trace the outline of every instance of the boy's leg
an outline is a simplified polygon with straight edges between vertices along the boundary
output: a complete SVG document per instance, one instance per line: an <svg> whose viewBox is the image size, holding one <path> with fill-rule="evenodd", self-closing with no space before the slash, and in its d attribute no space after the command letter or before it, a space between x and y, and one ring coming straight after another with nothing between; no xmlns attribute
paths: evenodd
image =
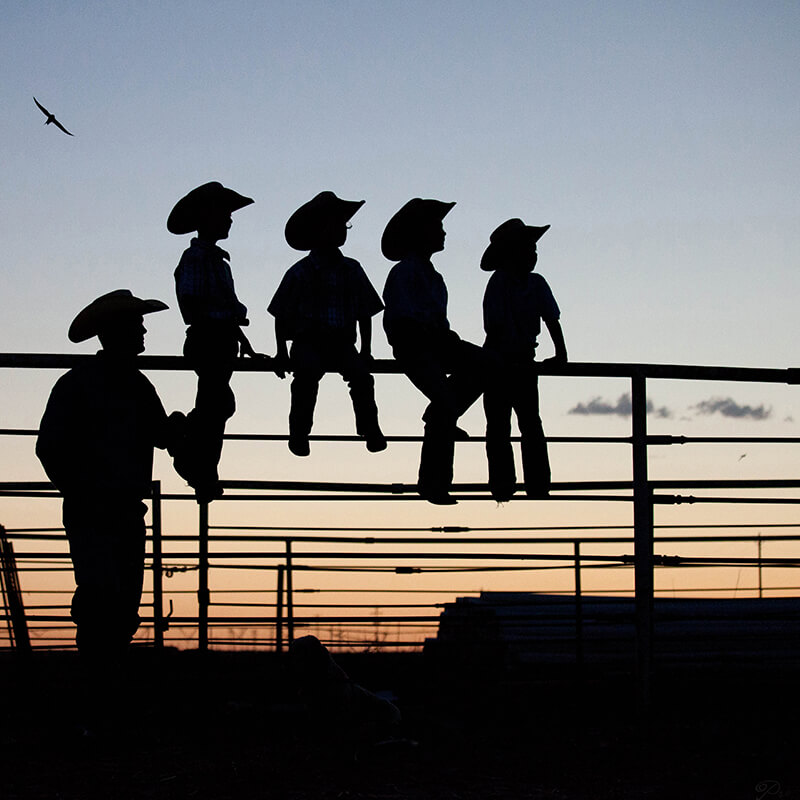
<svg viewBox="0 0 800 800"><path fill-rule="evenodd" d="M347 382L355 416L357 433L366 439L367 449L371 452L378 452L386 449L386 441L379 424L374 392L374 379L363 359L352 345L344 345L335 355L336 369Z"/></svg>
<svg viewBox="0 0 800 800"><path fill-rule="evenodd" d="M447 382L453 408L457 418L466 412L480 396L489 382L490 360L483 348L461 339L454 335L451 340L445 355L449 375Z"/></svg>
<svg viewBox="0 0 800 800"><path fill-rule="evenodd" d="M448 494L452 486L455 436L455 425L443 425L436 422L429 422L425 424L418 477L418 493L431 503L444 505L455 504L456 500Z"/></svg>
<svg viewBox="0 0 800 800"><path fill-rule="evenodd" d="M492 497L498 502L508 501L513 495L516 489L516 477L513 448L510 440L511 434L511 415L512 405L507 385L499 380L496 384L485 391L483 401L486 420L486 449L488 469L488 483Z"/></svg>
<svg viewBox="0 0 800 800"><path fill-rule="evenodd" d="M198 501L213 499L222 493L219 489L218 466L221 455L226 421L235 413L235 397L230 386L235 360L238 353L238 340L234 329L218 327L207 329L191 326L187 332L184 354L198 376L197 391L194 408L187 416L187 434L183 458L175 458L176 469L196 491Z"/></svg>
<svg viewBox="0 0 800 800"><path fill-rule="evenodd" d="M289 417L289 448L292 453L299 456L308 456L310 451L308 438L312 428L314 412L318 393L319 382L324 374L324 370L318 349L310 343L295 341L292 345L290 358L293 375L291 386L291 403Z"/></svg>
<svg viewBox="0 0 800 800"><path fill-rule="evenodd" d="M538 376L530 367L516 384L513 400L513 406L516 413L521 436L521 445L523 472L526 494L532 498L547 497L551 483L551 473L546 439L539 411Z"/></svg>
<svg viewBox="0 0 800 800"><path fill-rule="evenodd" d="M425 424L418 477L418 493L434 504L451 504L455 502L449 495L453 474L454 443L456 435L457 412L451 388L439 352L434 348L426 349L422 347L407 348L395 346L393 350L396 359L409 379L430 401L423 417Z"/></svg>

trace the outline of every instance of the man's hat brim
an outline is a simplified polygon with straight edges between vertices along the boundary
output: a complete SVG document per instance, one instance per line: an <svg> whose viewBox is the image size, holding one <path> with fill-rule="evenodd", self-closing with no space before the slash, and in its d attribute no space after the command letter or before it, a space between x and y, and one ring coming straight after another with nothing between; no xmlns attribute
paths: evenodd
<svg viewBox="0 0 800 800"><path fill-rule="evenodd" d="M421 225L434 221L441 222L454 206L456 202L447 202L431 199L413 198L404 205L389 221L384 230L381 241L381 251L386 258L392 261L398 261L405 257L413 246L414 237Z"/></svg>
<svg viewBox="0 0 800 800"><path fill-rule="evenodd" d="M253 203L253 199L242 195L215 181L207 183L195 188L177 202L170 214L167 221L167 229L174 234L184 234L196 231L202 214L211 209L218 209L227 213L231 213Z"/></svg>
<svg viewBox="0 0 800 800"><path fill-rule="evenodd" d="M490 242L481 259L480 266L483 271L493 271L503 266L510 254L518 252L522 249L532 248L550 227L550 225L540 226L533 226L525 225L518 217L506 221L496 228L490 236Z"/></svg>
<svg viewBox="0 0 800 800"><path fill-rule="evenodd" d="M344 200L338 197L331 191L326 190L318 194L311 200L299 207L290 217L285 226L285 238L291 248L302 251L310 250L315 247L320 225L332 219L340 221L345 223L350 220L366 201L354 201Z"/></svg>
<svg viewBox="0 0 800 800"><path fill-rule="evenodd" d="M164 310L169 307L160 300L152 299L143 299L136 297L127 288L113 291L94 300L80 312L71 323L68 333L68 338L75 343L83 342L97 335L107 326L118 320L121 315L138 314L142 315Z"/></svg>

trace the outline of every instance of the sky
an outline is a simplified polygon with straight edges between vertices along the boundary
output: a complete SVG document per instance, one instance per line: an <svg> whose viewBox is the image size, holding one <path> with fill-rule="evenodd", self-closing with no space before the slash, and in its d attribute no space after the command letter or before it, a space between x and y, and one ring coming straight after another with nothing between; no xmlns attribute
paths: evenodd
<svg viewBox="0 0 800 800"><path fill-rule="evenodd" d="M446 221L447 248L434 259L450 290L450 323L466 340L482 341L481 300L487 277L478 267L491 230L511 216L551 228L539 244L539 266L558 299L570 360L780 367L797 366L800 241L800 90L800 5L795 2L582 2L399 0L294 2L2 2L0 41L0 236L5 250L0 275L0 352L93 352L94 344L70 345L65 332L77 311L98 295L120 287L168 302L171 310L148 318L148 353L180 353L184 328L174 301L173 270L189 238L168 234L165 219L176 200L197 184L216 179L256 200L237 214L227 243L239 296L250 310L250 338L257 350L274 354L274 333L265 309L284 271L301 256L283 240L283 226L294 209L323 189L367 202L355 217L344 252L360 261L379 292L391 265L379 253L380 234L391 215L413 195L457 202ZM797 436L800 411L794 387L658 382L651 386L652 430L685 434ZM405 444L373 457L348 444L347 456L320 445L309 460L292 459L281 446L229 445L223 458L224 476L324 480L336 477L414 482L417 451ZM625 381L552 378L542 382L542 412L550 435L624 434L629 428ZM785 477L796 462L789 448L742 453L722 449L653 455L652 474ZM268 375L235 377L239 409L229 431L285 431L289 384ZM2 375L3 427L36 427L55 373ZM377 393L385 433L419 433L423 399L403 378L378 378ZM554 479L627 477L630 456L553 447ZM315 432L350 433L353 417L342 382L333 375L322 384ZM30 440L16 439L0 458L3 480L43 478ZM168 408L190 408L194 389L192 375L151 374ZM472 445L457 462L456 480L480 480L485 471L481 447ZM75 135L45 125L33 95ZM479 404L464 419L471 433L483 433ZM373 353L391 356L377 319ZM477 518L497 518L488 502ZM433 513L416 504L411 516ZM156 461L168 482L169 464ZM445 522L463 511L442 511Z"/></svg>

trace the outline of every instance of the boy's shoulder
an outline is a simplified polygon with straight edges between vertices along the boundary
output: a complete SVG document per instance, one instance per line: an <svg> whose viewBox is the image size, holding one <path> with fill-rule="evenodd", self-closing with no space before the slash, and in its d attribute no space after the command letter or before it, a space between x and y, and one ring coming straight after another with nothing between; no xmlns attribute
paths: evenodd
<svg viewBox="0 0 800 800"><path fill-rule="evenodd" d="M176 271L201 265L212 262L229 261L230 257L226 251L216 245L210 245L194 238L188 247L183 251Z"/></svg>

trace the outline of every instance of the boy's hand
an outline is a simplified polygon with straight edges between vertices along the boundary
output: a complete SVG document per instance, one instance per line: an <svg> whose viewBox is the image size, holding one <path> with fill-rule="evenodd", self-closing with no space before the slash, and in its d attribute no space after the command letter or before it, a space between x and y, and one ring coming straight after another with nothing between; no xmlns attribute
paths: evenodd
<svg viewBox="0 0 800 800"><path fill-rule="evenodd" d="M282 352L279 351L273 359L273 370L275 375L281 379L285 379L287 370L289 372L290 362L288 353Z"/></svg>
<svg viewBox="0 0 800 800"><path fill-rule="evenodd" d="M538 363L540 367L559 367L563 366L567 364L567 358L566 354L557 354Z"/></svg>
<svg viewBox="0 0 800 800"><path fill-rule="evenodd" d="M244 339L241 343L240 348L240 354L242 357L246 357L264 359L269 358L266 354L255 352L248 340Z"/></svg>

